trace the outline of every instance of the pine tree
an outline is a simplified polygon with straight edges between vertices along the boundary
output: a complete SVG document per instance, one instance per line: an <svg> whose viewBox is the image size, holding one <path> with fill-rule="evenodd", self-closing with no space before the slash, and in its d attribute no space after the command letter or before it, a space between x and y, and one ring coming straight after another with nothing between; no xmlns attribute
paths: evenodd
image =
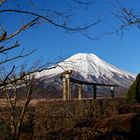
<svg viewBox="0 0 140 140"><path fill-rule="evenodd" d="M126 96L126 99L128 103L140 103L140 73L139 73L136 78L136 79L132 84L130 87Z"/></svg>

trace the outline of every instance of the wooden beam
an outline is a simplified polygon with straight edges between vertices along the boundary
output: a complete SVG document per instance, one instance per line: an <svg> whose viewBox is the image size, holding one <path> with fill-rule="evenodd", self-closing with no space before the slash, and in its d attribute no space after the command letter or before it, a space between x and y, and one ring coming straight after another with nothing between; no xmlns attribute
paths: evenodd
<svg viewBox="0 0 140 140"><path fill-rule="evenodd" d="M107 86L112 87L110 86L117 87L118 87L118 85L112 84L108 84L96 83L84 81L79 80L72 78L70 78L71 82L81 84L90 85L103 86Z"/></svg>
<svg viewBox="0 0 140 140"><path fill-rule="evenodd" d="M96 85L93 85L93 98L96 99L96 95L97 89Z"/></svg>
<svg viewBox="0 0 140 140"><path fill-rule="evenodd" d="M82 98L82 84L78 84L78 100L81 100Z"/></svg>

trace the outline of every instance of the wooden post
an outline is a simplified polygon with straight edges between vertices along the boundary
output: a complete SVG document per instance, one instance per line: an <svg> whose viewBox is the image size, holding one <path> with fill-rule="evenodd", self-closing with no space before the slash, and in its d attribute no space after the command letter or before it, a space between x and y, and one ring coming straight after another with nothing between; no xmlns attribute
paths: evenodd
<svg viewBox="0 0 140 140"><path fill-rule="evenodd" d="M67 87L65 75L63 75L63 99L64 101L67 100L67 88L66 85Z"/></svg>
<svg viewBox="0 0 140 140"><path fill-rule="evenodd" d="M78 84L78 100L81 100L82 98L82 84Z"/></svg>
<svg viewBox="0 0 140 140"><path fill-rule="evenodd" d="M73 70L68 70L67 72L66 70L63 76L63 99L66 100L70 100L71 98L71 90L70 79L72 71Z"/></svg>
<svg viewBox="0 0 140 140"><path fill-rule="evenodd" d="M111 97L113 100L114 96L114 87L112 86L110 87L111 93Z"/></svg>
<svg viewBox="0 0 140 140"><path fill-rule="evenodd" d="M97 88L96 90L96 85L93 85L93 98L96 99L96 94Z"/></svg>
<svg viewBox="0 0 140 140"><path fill-rule="evenodd" d="M68 73L66 73L66 84L67 96L67 100L70 100L70 74Z"/></svg>

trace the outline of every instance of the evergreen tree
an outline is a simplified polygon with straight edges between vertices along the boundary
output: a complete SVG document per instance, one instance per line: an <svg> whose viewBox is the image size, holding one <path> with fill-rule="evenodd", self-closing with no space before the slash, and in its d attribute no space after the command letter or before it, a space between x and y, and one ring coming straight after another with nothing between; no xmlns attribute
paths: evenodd
<svg viewBox="0 0 140 140"><path fill-rule="evenodd" d="M136 79L132 84L130 87L126 96L126 99L128 103L140 103L140 73L139 73L136 78Z"/></svg>

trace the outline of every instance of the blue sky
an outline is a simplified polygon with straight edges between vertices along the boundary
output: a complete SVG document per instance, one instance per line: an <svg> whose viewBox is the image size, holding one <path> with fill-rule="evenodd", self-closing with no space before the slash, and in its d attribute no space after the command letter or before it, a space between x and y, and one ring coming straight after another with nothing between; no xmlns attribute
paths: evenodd
<svg viewBox="0 0 140 140"><path fill-rule="evenodd" d="M91 40L83 36L79 33L67 33L63 30L55 27L49 24L42 24L37 27L28 30L14 39L19 41L21 45L21 48L25 48L25 51L31 50L36 47L37 51L33 55L25 59L24 61L28 61L29 64L36 60L40 59L44 63L51 61L56 61L60 59L64 59L68 57L77 53L94 53L99 57L112 64L116 66L136 74L140 72L139 51L140 53L140 30L134 27L125 32L122 38L116 34L112 35L107 35L97 40ZM117 12L118 9L116 7L112 7L113 0L107 0L112 4L108 4L106 0L99 0L94 3L96 4L91 5L87 8L88 7L82 7L79 9L74 9L74 15L73 20L71 24L74 25L80 24L84 25L84 23L89 23L97 19L99 16L103 18L103 22L92 28L88 31L88 35L92 36L98 36L106 32L114 31L114 27L119 27L119 20L114 17L110 11ZM67 11L69 4L71 4L70 0L67 1L63 0L57 1L59 0L43 0L39 1L35 0L35 8L41 7L45 8L45 7L62 11ZM12 29L17 29L18 23L20 16L18 15L12 15L6 14L6 23L10 23L5 25L5 28L12 32ZM136 8L140 14L140 10L139 5L140 4L139 0L123 0L123 4L129 7ZM8 3L5 7L12 7L12 3ZM23 6L24 5L23 1L19 0L19 4ZM5 23L2 19L3 17L0 18L3 24ZM18 53L13 51L13 54Z"/></svg>

